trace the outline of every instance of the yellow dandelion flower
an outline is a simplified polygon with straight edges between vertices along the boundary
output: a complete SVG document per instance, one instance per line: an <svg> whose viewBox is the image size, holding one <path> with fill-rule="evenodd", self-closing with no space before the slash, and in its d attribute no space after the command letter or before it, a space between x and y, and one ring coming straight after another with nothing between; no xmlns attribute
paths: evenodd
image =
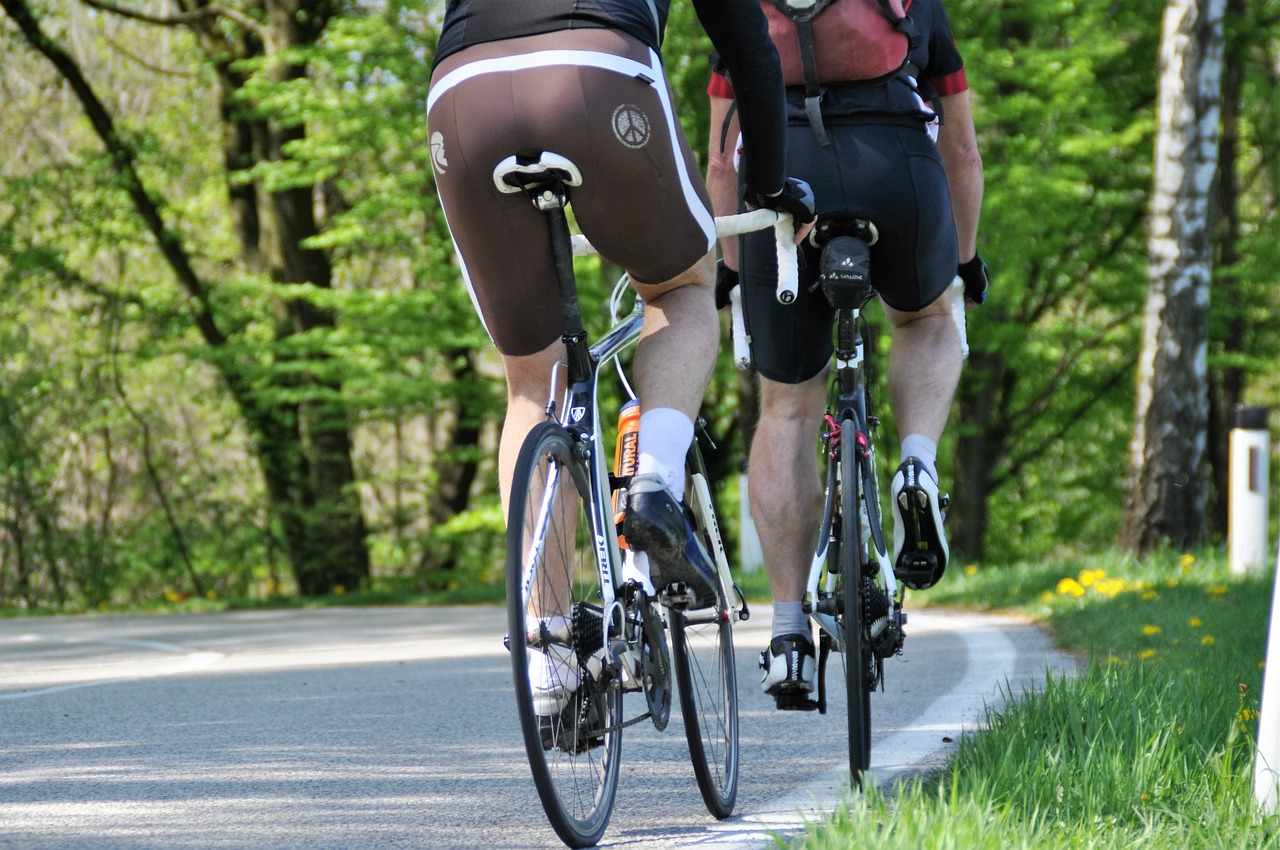
<svg viewBox="0 0 1280 850"><path fill-rule="evenodd" d="M965 576L972 576L976 574L978 570L977 566L973 564L965 566L963 571Z"/></svg>
<svg viewBox="0 0 1280 850"><path fill-rule="evenodd" d="M1185 571L1193 567L1197 560L1195 555L1191 553L1184 553L1179 559L1178 564L1179 568Z"/></svg>
<svg viewBox="0 0 1280 850"><path fill-rule="evenodd" d="M1142 601L1154 601L1158 599L1159 595L1156 591L1150 590L1146 590L1141 593L1140 597Z"/></svg>
<svg viewBox="0 0 1280 850"><path fill-rule="evenodd" d="M1140 795L1140 801L1145 803L1149 801L1149 794L1143 791Z"/></svg>
<svg viewBox="0 0 1280 850"><path fill-rule="evenodd" d="M1213 598L1219 598L1226 595L1228 592L1228 587L1224 585L1218 584L1210 587L1206 590L1207 595Z"/></svg>
<svg viewBox="0 0 1280 850"><path fill-rule="evenodd" d="M1160 635L1162 632L1162 628L1155 625L1147 624L1142 626L1141 630L1143 635L1148 637Z"/></svg>
<svg viewBox="0 0 1280 850"><path fill-rule="evenodd" d="M1217 642L1213 635L1206 634L1202 637L1200 642L1202 645L1207 647L1212 646Z"/></svg>
<svg viewBox="0 0 1280 850"><path fill-rule="evenodd" d="M1093 587L1094 591L1108 598L1113 598L1128 589L1128 584L1124 579L1116 578L1110 578L1097 581Z"/></svg>
<svg viewBox="0 0 1280 850"><path fill-rule="evenodd" d="M1188 619L1188 626L1194 629L1199 628L1203 625L1203 621L1198 616L1194 616Z"/></svg>
<svg viewBox="0 0 1280 850"><path fill-rule="evenodd" d="M1089 587L1106 577L1105 571L1098 569L1085 569L1080 572L1078 578L1079 583L1085 587Z"/></svg>
<svg viewBox="0 0 1280 850"><path fill-rule="evenodd" d="M1145 661L1152 659L1157 655L1156 650L1152 649L1143 649L1137 653L1138 660Z"/></svg>
<svg viewBox="0 0 1280 850"><path fill-rule="evenodd" d="M1060 595L1070 596L1078 598L1085 594L1085 590L1083 586L1073 578L1068 577L1062 579L1057 583L1056 592Z"/></svg>

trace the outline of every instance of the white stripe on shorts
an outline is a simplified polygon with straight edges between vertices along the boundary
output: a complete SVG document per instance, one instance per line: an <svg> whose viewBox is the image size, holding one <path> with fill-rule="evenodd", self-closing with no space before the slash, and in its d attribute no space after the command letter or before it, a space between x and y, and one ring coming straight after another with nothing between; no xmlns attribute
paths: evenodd
<svg viewBox="0 0 1280 850"><path fill-rule="evenodd" d="M672 151L683 194L690 213L705 235L708 252L715 247L716 233L713 215L702 202L690 177L679 141L681 137L659 57L651 49L649 65L624 57L598 51L576 50L547 50L477 61L463 65L444 75L429 91L427 106L428 114L441 96L461 83L481 75L563 65L601 68L631 77L648 79L656 89L665 114Z"/></svg>

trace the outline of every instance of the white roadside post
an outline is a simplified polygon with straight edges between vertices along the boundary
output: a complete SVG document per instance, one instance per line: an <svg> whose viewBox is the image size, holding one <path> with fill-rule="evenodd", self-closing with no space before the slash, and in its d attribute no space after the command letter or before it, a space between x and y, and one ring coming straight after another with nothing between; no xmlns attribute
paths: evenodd
<svg viewBox="0 0 1280 850"><path fill-rule="evenodd" d="M1276 558L1277 572L1271 609L1269 633L1264 671L1260 715L1254 771L1254 795L1262 811L1268 815L1277 813L1277 797L1280 790L1280 547Z"/></svg>
<svg viewBox="0 0 1280 850"><path fill-rule="evenodd" d="M1238 406L1235 411L1235 424L1229 435L1228 540L1230 573L1240 575L1265 569L1270 553L1268 530L1269 461L1270 453L1267 408Z"/></svg>

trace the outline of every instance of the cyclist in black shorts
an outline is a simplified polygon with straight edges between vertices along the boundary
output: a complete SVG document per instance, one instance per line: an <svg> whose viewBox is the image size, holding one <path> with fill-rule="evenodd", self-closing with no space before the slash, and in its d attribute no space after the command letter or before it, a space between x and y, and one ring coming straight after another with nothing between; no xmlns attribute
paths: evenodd
<svg viewBox="0 0 1280 850"><path fill-rule="evenodd" d="M559 294L546 219L523 193L505 193L495 184L494 167L512 155L552 153L568 159L581 176L571 195L577 223L603 256L627 269L645 302L645 322L635 357L635 384L642 409L639 438L639 472L630 486L625 531L637 549L648 552L656 590L675 580L686 583L700 597L710 594L716 576L683 509L685 457L719 340L713 296L715 226L704 186L680 129L659 53L670 0L448 0L427 102L433 173L465 283L489 334L503 356L509 401L499 449L500 488L505 509L519 447L544 412L552 364L564 358ZM753 154L743 169L747 196L754 204L813 219L804 189L783 177L785 136L781 74L763 15L754 0L692 0L704 27L739 83L740 114ZM568 700L563 686L544 684L533 671L535 704L552 715ZM564 682L566 671L545 671L545 682Z"/></svg>
<svg viewBox="0 0 1280 850"><path fill-rule="evenodd" d="M941 0L908 0L905 7L916 32L908 54L911 77L824 85L821 103L823 139L805 110L805 87L788 86L788 173L811 183L818 213L864 218L875 223L880 239L872 249L872 276L893 330L888 382L902 443L902 463L892 481L895 565L904 549L925 545L938 556L938 577L949 553L942 525L936 454L966 352L962 287L951 286L959 274L976 301L985 297L985 270L975 250L983 181L964 68ZM764 688L771 694L813 690L814 648L801 604L823 505L813 442L826 404L826 369L832 355L832 309L820 290L811 290L817 271L817 250L810 248L801 256L801 280L797 302L785 307L776 303L774 263L766 243L749 237L722 242L726 278L740 270L744 309L755 366L761 378L761 411L749 463L750 505L764 552L774 598L773 639L765 656ZM713 103L708 186L718 213L736 211L739 195L734 163L739 150L731 70L718 67L707 90ZM905 518L896 498L905 486L925 495L926 507L908 499L918 516ZM908 529L924 528L919 540Z"/></svg>

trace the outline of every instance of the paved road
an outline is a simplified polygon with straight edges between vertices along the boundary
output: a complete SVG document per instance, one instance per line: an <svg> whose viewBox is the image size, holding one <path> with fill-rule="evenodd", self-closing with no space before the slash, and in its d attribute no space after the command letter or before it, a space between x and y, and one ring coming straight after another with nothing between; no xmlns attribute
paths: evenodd
<svg viewBox="0 0 1280 850"><path fill-rule="evenodd" d="M528 773L509 692L509 668L500 640L506 620L498 608L248 611L208 616L63 618L0 621L0 848L528 848L561 846L545 822ZM605 842L621 847L757 847L832 804L840 793L845 756L843 704L826 716L776 713L755 686L754 655L767 639L767 609L737 631L743 756L737 817L720 824L705 814L689 767L676 706L666 734L640 727L627 731L619 804ZM1067 665L1035 628L987 616L915 612L904 656L888 665L888 693L874 697L873 767L878 781L941 763L962 727L973 728L984 703L998 701L1002 685L1034 686L1047 666Z"/></svg>

